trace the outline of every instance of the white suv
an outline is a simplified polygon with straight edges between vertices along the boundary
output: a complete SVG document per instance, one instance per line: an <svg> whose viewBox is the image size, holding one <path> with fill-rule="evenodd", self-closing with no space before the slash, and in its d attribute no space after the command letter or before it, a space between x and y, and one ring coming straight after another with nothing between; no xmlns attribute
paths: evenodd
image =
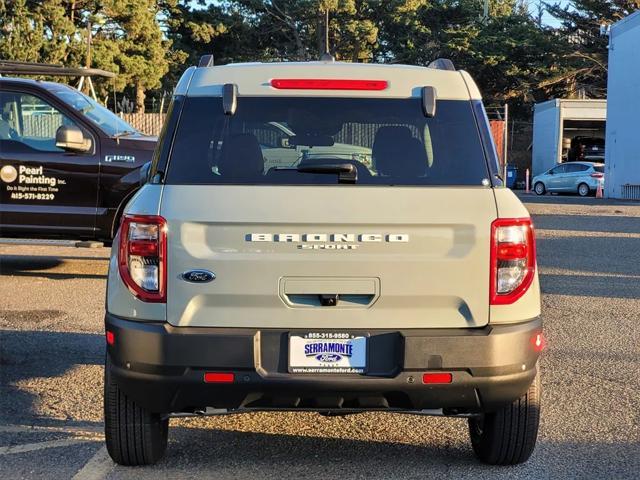
<svg viewBox="0 0 640 480"><path fill-rule="evenodd" d="M165 452L169 417L266 410L313 411L328 414L346 414L372 410L468 417L473 448L480 460L493 464L523 463L534 450L538 427L540 390L538 360L543 343L533 227L526 208L502 183L480 93L469 75L441 61L430 67L321 62L190 67L179 81L147 182L127 206L113 250L107 292L105 406L106 442L113 460L126 466L156 462ZM283 165L264 156L268 143L300 154ZM284 125L291 134L285 144L269 137L273 125Z"/></svg>

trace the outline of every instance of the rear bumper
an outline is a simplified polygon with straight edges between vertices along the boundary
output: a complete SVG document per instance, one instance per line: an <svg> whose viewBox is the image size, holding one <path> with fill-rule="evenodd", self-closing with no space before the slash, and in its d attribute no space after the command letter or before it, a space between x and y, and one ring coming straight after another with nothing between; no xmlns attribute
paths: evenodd
<svg viewBox="0 0 640 480"><path fill-rule="evenodd" d="M114 334L115 342L106 348L112 364L112 376L123 391L140 405L154 412L166 413L193 412L207 407L227 409L404 410L443 409L450 414L488 411L514 400L524 394L535 377L539 353L535 351L532 339L543 329L540 318L513 325L490 326L478 329L426 329L401 331L369 330L367 374L292 374L288 373L288 330L174 327L166 323L130 321L106 314L106 329ZM452 372L453 381L449 384L426 385L421 382L424 372ZM233 372L234 382L227 384L204 383L204 372Z"/></svg>
<svg viewBox="0 0 640 480"><path fill-rule="evenodd" d="M596 178L588 177L586 183L588 183L589 187L593 190L597 189L599 184L604 188L605 182L604 184L604 179L600 179ZM579 182L582 183L584 182Z"/></svg>

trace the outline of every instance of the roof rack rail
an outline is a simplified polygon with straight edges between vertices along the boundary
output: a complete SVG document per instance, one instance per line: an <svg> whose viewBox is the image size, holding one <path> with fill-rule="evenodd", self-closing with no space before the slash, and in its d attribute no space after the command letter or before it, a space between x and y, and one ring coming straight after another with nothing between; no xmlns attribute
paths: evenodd
<svg viewBox="0 0 640 480"><path fill-rule="evenodd" d="M451 60L446 58L439 58L428 64L428 68L451 71L456 71L455 66Z"/></svg>
<svg viewBox="0 0 640 480"><path fill-rule="evenodd" d="M80 78L75 89L81 91L86 83L88 85L92 98L97 101L97 96L92 81L92 77L114 78L117 76L115 73L95 68L71 67L67 67L57 64L31 62L4 60L0 59L0 78L4 75L12 75L70 77L75 77Z"/></svg>
<svg viewBox="0 0 640 480"><path fill-rule="evenodd" d="M56 64L29 62L4 60L0 60L0 75L8 74L9 75L44 75L74 77L99 77L112 78L117 77L115 73L100 69L92 68L65 67L62 65Z"/></svg>
<svg viewBox="0 0 640 480"><path fill-rule="evenodd" d="M206 54L201 56L198 65L199 69L201 67L210 67L214 66L214 58L213 54Z"/></svg>

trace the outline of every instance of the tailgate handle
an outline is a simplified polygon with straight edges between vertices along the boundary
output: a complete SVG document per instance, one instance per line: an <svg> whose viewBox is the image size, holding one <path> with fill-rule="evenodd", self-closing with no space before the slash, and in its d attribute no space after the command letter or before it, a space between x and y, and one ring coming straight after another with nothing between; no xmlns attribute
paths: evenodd
<svg viewBox="0 0 640 480"><path fill-rule="evenodd" d="M322 307L361 308L371 306L378 297L380 291L378 278L302 277L286 277L280 279L280 295L284 302L293 307Z"/></svg>

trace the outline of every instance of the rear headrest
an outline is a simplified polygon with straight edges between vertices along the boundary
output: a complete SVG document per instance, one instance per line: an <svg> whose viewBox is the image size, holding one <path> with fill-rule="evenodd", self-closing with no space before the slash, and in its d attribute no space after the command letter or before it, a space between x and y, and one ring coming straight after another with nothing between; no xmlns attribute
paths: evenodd
<svg viewBox="0 0 640 480"><path fill-rule="evenodd" d="M418 140L412 137L411 130L404 126L388 126L379 128L375 137L372 152L374 166L379 175L394 177L414 178L424 176L427 168L427 157L424 145Z"/></svg>
<svg viewBox="0 0 640 480"><path fill-rule="evenodd" d="M219 173L225 178L240 179L253 178L263 175L264 167L264 161L261 148L257 139L253 134L234 134L224 141L218 166Z"/></svg>
<svg viewBox="0 0 640 480"><path fill-rule="evenodd" d="M376 150L384 149L388 145L391 143L403 142L413 137L411 131L407 126L384 126L377 130L372 148L372 153L374 157Z"/></svg>

